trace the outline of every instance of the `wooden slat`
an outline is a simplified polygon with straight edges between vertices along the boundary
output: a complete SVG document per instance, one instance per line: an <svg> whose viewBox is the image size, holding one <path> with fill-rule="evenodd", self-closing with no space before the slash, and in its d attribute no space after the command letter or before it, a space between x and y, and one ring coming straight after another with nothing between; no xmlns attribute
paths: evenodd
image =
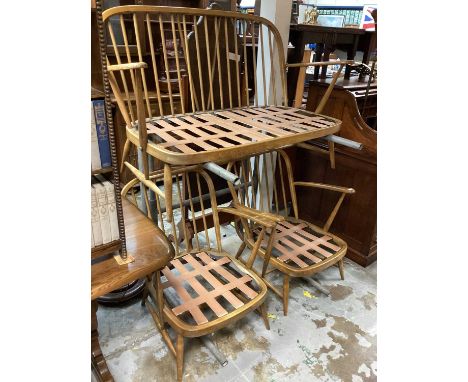
<svg viewBox="0 0 468 382"><path fill-rule="evenodd" d="M317 264L335 254L328 251L320 246L326 247L337 253L341 248L334 244L329 242L333 237L316 233L316 235L306 231L309 226L304 223L300 223L296 224L289 221L282 221L276 227L277 231L275 235L273 247L281 254L276 258L284 263L291 262L301 268L305 268L309 266L301 257L309 259L313 264ZM270 235L266 235L261 246L266 247ZM316 252L324 257L322 258L316 256ZM255 231L258 236L260 230L258 229ZM315 255L308 251L315 251Z"/></svg>
<svg viewBox="0 0 468 382"><path fill-rule="evenodd" d="M168 156L174 158L171 153L182 156L176 160L183 162L179 164L196 163L194 155L200 158L200 162L208 161L206 156L215 155L217 150L226 148L226 159L231 158L238 149L244 157L248 146L252 144L261 145L272 145L274 140L278 140L278 146L302 141L315 137L324 136L336 131L339 121L323 116L311 113L303 114L301 110L288 107L246 107L214 111L194 113L169 117L162 117L150 118L147 123L148 145L151 154L167 162L172 163ZM182 154L190 154L185 159ZM230 149L235 151L229 153Z"/></svg>
<svg viewBox="0 0 468 382"><path fill-rule="evenodd" d="M179 316L184 313L189 312L198 325L209 322L209 320L201 310L201 306L206 304L214 313L216 317L221 317L228 314L227 310L221 305L217 299L223 297L236 309L241 307L245 304L236 295L232 293L232 290L237 289L243 293L249 299L253 299L259 294L247 285L253 278L246 274L242 274L238 277L228 271L226 267L231 263L230 257L220 257L216 259L212 259L206 252L201 252L195 255L193 254L188 254L182 257L185 264L179 258L171 261L170 266L165 267L162 272L168 280L161 284L163 289L172 287L176 292L180 300L180 304L172 308L173 313ZM197 277L201 278L212 286L212 290L208 290ZM223 277L228 283L224 283L210 271L214 271ZM194 290L198 296L192 297L187 289L189 287Z"/></svg>

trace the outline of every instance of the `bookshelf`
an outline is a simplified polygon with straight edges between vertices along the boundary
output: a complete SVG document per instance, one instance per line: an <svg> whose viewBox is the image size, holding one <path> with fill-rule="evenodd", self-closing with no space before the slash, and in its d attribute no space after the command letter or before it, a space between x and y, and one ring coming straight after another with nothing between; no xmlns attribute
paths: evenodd
<svg viewBox="0 0 468 382"><path fill-rule="evenodd" d="M119 238L104 244L98 245L91 248L91 260L92 262L113 254L118 251L120 256L114 260L120 264L125 264L134 261L132 257L127 255L125 236L125 231L121 198L120 193L120 184L114 130L111 111L110 90L107 80L107 67L104 60L101 65L101 59L105 57L104 44L104 34L102 28L102 13L101 2L91 1L91 7L92 25L96 27L97 39L98 44L92 40L92 61L96 59L97 52L99 54L100 70L92 70L91 83L91 101L101 100L104 104L104 109L110 153L111 165L96 169L91 170L91 180L94 175L101 175L112 183L114 187L114 192L117 215L118 233ZM103 76L101 78L102 88L96 80L96 74Z"/></svg>
<svg viewBox="0 0 468 382"><path fill-rule="evenodd" d="M119 236L119 239L103 244L95 246L91 248L91 260L94 260L121 250L121 240ZM106 180L110 180L112 184L116 181L112 178L113 166L106 166L99 169L91 169L91 177L98 175L102 175ZM93 94L92 90L91 100L101 100L104 98L97 94ZM92 126L91 129L96 128Z"/></svg>

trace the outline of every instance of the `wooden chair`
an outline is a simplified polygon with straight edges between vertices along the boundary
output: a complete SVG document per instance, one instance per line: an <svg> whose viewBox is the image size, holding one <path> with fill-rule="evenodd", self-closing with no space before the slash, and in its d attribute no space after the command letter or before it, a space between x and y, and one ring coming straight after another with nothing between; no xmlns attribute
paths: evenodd
<svg viewBox="0 0 468 382"><path fill-rule="evenodd" d="M269 326L264 303L267 292L267 287L263 280L251 269L263 236L272 236L277 221L283 220L272 215L245 208L241 210L217 206L215 191L211 178L204 170L192 167L173 169L174 203L172 211L174 218L168 219L168 208L164 192L159 189L164 179L164 171L158 171L150 176L149 181L132 180L122 190L122 195L127 195L130 201L137 203L136 189L139 185L150 214L147 183L151 182L157 186L158 191L155 196L157 207L157 223L167 236L171 237L175 248L175 258L163 269L155 273L144 294L144 301L170 350L175 355L177 362L177 380L182 381L184 346L184 337L200 337L216 331L238 320L253 310L257 310L261 315L268 330ZM259 235L249 260L245 265L223 250L218 213L231 214L247 224L255 223L259 230ZM177 333L174 345L167 330L167 323ZM183 217L189 216L189 222ZM209 229L211 220L213 228ZM180 218L179 224L174 223Z"/></svg>
<svg viewBox="0 0 468 382"><path fill-rule="evenodd" d="M284 274L282 292L269 281L264 279L269 288L283 300L284 315L288 315L289 277L308 277L333 265L338 265L342 280L344 277L343 257L346 255L347 245L343 240L328 231L346 195L354 193L354 189L318 183L294 181L290 159L284 150L279 150L228 163L227 169L238 175L242 182L241 187L235 187L229 183L236 209L251 208L286 217L284 221L278 222L272 249L265 250L270 247L272 238L267 234L262 240L261 246L258 251L264 259L261 277L277 269ZM314 224L300 219L297 205L296 190L298 188L314 187L337 192L341 194L335 206L323 227L319 227ZM259 230L255 224L249 226L244 222L239 222L236 227L243 243L236 257L240 258L244 247L254 248L256 239L258 242ZM272 269L267 269L268 264L272 265Z"/></svg>
<svg viewBox="0 0 468 382"><path fill-rule="evenodd" d="M288 106L285 73L287 67L305 66L301 64L286 64L281 37L276 27L268 20L257 16L218 10L149 6L120 6L103 11L103 19L111 44L107 58L107 69L113 93L126 124L126 140L122 161L126 161L131 143L141 150L143 166L141 170L134 166L130 169L138 179L150 180L148 155L163 163L166 176L164 180L169 216L171 216L171 166L227 161L331 134L339 130L342 121L318 114L330 95L327 91L315 114ZM182 59L185 63L190 99L181 91L181 113L176 111L170 85L170 73L176 72L180 90L184 88L181 73ZM170 112L165 111L160 86L160 78L167 78ZM246 40L248 30L258 30L258 39ZM167 35L172 40L173 56L167 55ZM249 88L248 67L253 67L253 89ZM330 85L330 92L341 70L350 61L340 61L340 70ZM150 94L150 83L156 87L156 98ZM328 65L329 61L306 65ZM247 49L252 49L251 63Z"/></svg>

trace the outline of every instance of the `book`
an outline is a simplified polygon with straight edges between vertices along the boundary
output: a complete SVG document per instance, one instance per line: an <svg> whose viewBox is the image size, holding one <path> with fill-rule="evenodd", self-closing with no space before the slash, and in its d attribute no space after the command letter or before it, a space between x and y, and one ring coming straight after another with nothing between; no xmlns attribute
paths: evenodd
<svg viewBox="0 0 468 382"><path fill-rule="evenodd" d="M99 210L97 200L95 188L91 185L91 222L92 230L93 234L94 246L97 246L103 244L101 230L99 214Z"/></svg>
<svg viewBox="0 0 468 382"><path fill-rule="evenodd" d="M97 183L91 186L96 190L96 196L99 214L99 218L101 230L102 238L102 243L106 244L112 241L111 237L111 233L109 215L107 196L107 191L103 184Z"/></svg>
<svg viewBox="0 0 468 382"><path fill-rule="evenodd" d="M105 182L105 186L107 190L107 194L109 206L109 217L110 221L111 231L112 240L117 240L120 238L116 206L114 186L110 181Z"/></svg>
<svg viewBox="0 0 468 382"><path fill-rule="evenodd" d="M106 120L106 114L104 104L104 100L93 100L95 120L98 144L99 148L100 160L102 168L111 166L112 162L111 161L110 147L108 133L108 128Z"/></svg>
<svg viewBox="0 0 468 382"><path fill-rule="evenodd" d="M91 170L97 170L101 169L101 162L100 158L98 142L96 126L94 110L93 104L91 101Z"/></svg>
<svg viewBox="0 0 468 382"><path fill-rule="evenodd" d="M109 181L105 179L102 175L99 174L94 177L103 184L105 188L107 193L107 197L108 207L112 241L120 239L119 231L117 213L116 206L114 185Z"/></svg>

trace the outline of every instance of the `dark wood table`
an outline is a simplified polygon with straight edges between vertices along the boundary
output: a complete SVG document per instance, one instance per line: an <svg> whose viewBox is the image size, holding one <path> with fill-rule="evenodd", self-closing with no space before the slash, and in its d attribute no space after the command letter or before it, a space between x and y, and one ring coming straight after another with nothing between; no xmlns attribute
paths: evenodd
<svg viewBox="0 0 468 382"><path fill-rule="evenodd" d="M347 60L353 60L358 49L362 50L367 61L369 55L368 51L374 40L369 37L376 32L367 32L363 29L351 28L326 27L317 25L297 24L290 24L289 42L296 48L288 55L288 63L301 63L303 58L305 45L309 43L313 43L317 44L315 52L314 62L320 61L323 53L323 61L328 61L330 53L337 48L347 51ZM289 68L287 77L288 95L288 99L292 102L294 98L300 68ZM318 79L320 73L320 78L325 78L327 67L323 65L321 73L318 66L314 68L314 79ZM351 68L348 65L345 70L345 79L350 79Z"/></svg>
<svg viewBox="0 0 468 382"><path fill-rule="evenodd" d="M98 326L96 314L98 307L97 298L124 286L137 279L143 278L164 267L174 257L174 251L172 246L159 228L139 210L123 197L122 202L125 225L127 253L136 260L130 264L119 265L111 254L92 263L91 270L91 358L96 377L100 381L114 381L108 369L98 341Z"/></svg>

